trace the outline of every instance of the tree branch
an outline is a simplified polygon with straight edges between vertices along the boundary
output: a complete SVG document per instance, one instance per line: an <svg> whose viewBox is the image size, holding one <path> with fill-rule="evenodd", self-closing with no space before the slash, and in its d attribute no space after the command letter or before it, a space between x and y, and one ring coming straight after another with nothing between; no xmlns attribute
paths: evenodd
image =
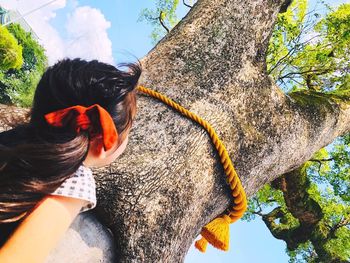
<svg viewBox="0 0 350 263"><path fill-rule="evenodd" d="M278 78L279 79L287 78L287 77L295 75L303 75L308 73L312 73L316 75L321 75L329 72L331 70L329 69L311 69L313 70L309 70L298 72L290 72Z"/></svg>
<svg viewBox="0 0 350 263"><path fill-rule="evenodd" d="M274 236L285 241L289 250L294 250L301 244L309 240L315 249L317 254L317 259L321 262L345 262L345 261L327 249L327 242L331 239L337 238L335 235L336 230L345 225L349 224L350 218L343 218L336 224L332 227L328 226L328 231L326 231L325 223L323 220L323 213L319 204L310 197L307 191L309 187L310 183L306 173L305 166L303 166L290 172L285 174L271 183L274 188L282 191L288 211L299 221L300 225L296 227L291 227L287 225L283 226L277 226L268 222L264 221L267 226ZM272 216L269 221L275 218ZM328 161L330 159L324 159Z"/></svg>
<svg viewBox="0 0 350 263"><path fill-rule="evenodd" d="M274 181L274 186L283 192L284 199L288 209L294 217L298 219L301 225L306 225L311 228L317 224L323 217L322 210L320 206L315 200L311 198L307 191L308 187L309 189L310 182L307 176L304 166L285 174L279 178Z"/></svg>
<svg viewBox="0 0 350 263"><path fill-rule="evenodd" d="M335 159L333 158L329 158L327 159L310 159L309 161L317 162L321 163L322 162L332 161Z"/></svg>
<svg viewBox="0 0 350 263"><path fill-rule="evenodd" d="M164 23L163 19L162 18L163 11L161 11L159 17L158 18L161 25L167 32L168 34L170 30L168 28Z"/></svg>
<svg viewBox="0 0 350 263"><path fill-rule="evenodd" d="M350 215L346 215L348 216L342 218L339 222L332 227L331 227L327 236L327 239L336 238L335 234L338 229L345 226L350 225Z"/></svg>
<svg viewBox="0 0 350 263"><path fill-rule="evenodd" d="M187 7L191 8L194 7L190 5L185 2L185 0L183 0L183 4Z"/></svg>
<svg viewBox="0 0 350 263"><path fill-rule="evenodd" d="M285 215L281 208L282 207L277 207L267 214L262 216L262 219L270 231L273 236L278 239L285 241L287 245L288 249L292 251L296 249L300 243L304 243L309 239L310 229L301 226L295 227L291 227L287 225L289 224L277 223L274 221L277 219L281 219L281 221L284 219Z"/></svg>

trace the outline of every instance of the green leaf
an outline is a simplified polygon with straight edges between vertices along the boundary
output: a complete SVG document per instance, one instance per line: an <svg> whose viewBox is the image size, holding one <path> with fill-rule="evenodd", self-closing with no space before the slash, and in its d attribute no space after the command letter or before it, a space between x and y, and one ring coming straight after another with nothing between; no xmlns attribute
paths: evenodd
<svg viewBox="0 0 350 263"><path fill-rule="evenodd" d="M18 41L16 39L5 27L0 25L0 70L18 69L22 66L23 62L22 53L22 46L18 45Z"/></svg>

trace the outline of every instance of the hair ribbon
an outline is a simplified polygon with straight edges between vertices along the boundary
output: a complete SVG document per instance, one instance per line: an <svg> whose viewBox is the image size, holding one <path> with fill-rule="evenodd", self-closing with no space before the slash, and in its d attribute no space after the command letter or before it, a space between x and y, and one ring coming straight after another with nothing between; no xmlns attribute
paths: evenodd
<svg viewBox="0 0 350 263"><path fill-rule="evenodd" d="M118 139L118 134L113 120L109 113L102 107L97 104L91 105L93 106L86 107L79 105L72 106L67 108L58 110L44 115L46 121L51 125L57 127L61 127L69 125L72 125L76 132L78 133L82 130L88 130L91 137L95 137L101 134L103 138L103 145L106 151L113 147L113 146Z"/></svg>

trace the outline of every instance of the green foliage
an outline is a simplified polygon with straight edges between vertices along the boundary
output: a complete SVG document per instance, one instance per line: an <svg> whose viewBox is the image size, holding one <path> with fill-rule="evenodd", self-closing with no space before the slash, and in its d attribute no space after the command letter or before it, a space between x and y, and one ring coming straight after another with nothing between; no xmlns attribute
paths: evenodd
<svg viewBox="0 0 350 263"><path fill-rule="evenodd" d="M153 26L153 30L150 37L155 45L163 36L165 36L168 31L176 25L179 21L176 14L176 11L179 5L179 0L156 0L155 3L155 8L153 9L146 8L142 10L139 16L139 21L145 21ZM193 5L192 0L191 0L186 4Z"/></svg>
<svg viewBox="0 0 350 263"><path fill-rule="evenodd" d="M317 255L315 254L313 246L311 242L309 241L308 241L298 246L300 247L293 251L290 251L286 249L286 253L289 255L290 259L289 258L289 263L298 263L302 262L315 263L317 262Z"/></svg>
<svg viewBox="0 0 350 263"><path fill-rule="evenodd" d="M350 220L350 202L344 202L333 190L331 186L322 191L319 186L313 183L309 189L308 188L308 193L316 200L321 207L324 214L323 218L319 225L321 225L326 229L323 231L327 232L332 228L336 229L335 233L333 238L328 238L324 245L325 249L331 254L333 254L340 258L346 260L350 260L350 230L348 226L348 223L341 227L337 228L339 226L346 220ZM320 235L322 234L327 235L319 230ZM350 193L347 193L348 198ZM326 238L324 235L322 238Z"/></svg>
<svg viewBox="0 0 350 263"><path fill-rule="evenodd" d="M341 95L346 93L348 97L350 92L349 85L349 78L350 54L349 50L350 38L350 4L343 4L336 11L327 5L323 5L329 12L324 18L314 10L306 13L307 0L296 0L286 13L279 15L277 23L270 42L267 58L268 71L278 84L286 91L292 91L309 89L321 92L332 92Z"/></svg>
<svg viewBox="0 0 350 263"><path fill-rule="evenodd" d="M23 62L22 55L22 48L18 43L16 39L4 26L0 26L0 70L18 69L22 66Z"/></svg>
<svg viewBox="0 0 350 263"><path fill-rule="evenodd" d="M24 49L22 50L24 63L20 69L0 70L0 103L14 104L23 107L27 107L31 106L34 93L37 84L47 65L47 58L42 47L38 43L31 35L31 34L25 31L17 24L12 24L7 28L17 40L19 45Z"/></svg>
<svg viewBox="0 0 350 263"><path fill-rule="evenodd" d="M248 206L247 213L244 214L243 219L249 221L254 220L258 214L259 213L266 212L267 210L271 210L276 207L276 200L278 204L283 204L283 196L281 192L279 191L274 190L269 184L267 184L257 192L255 196L249 201Z"/></svg>
<svg viewBox="0 0 350 263"><path fill-rule="evenodd" d="M300 39L305 29L304 23L307 4L307 0L294 0L285 13L278 15L277 21L269 43L268 54L266 59L268 72L277 80L279 75L276 73L282 74L284 68L290 65L290 60L294 53L298 52L302 47L300 41ZM284 69L287 71L289 68Z"/></svg>
<svg viewBox="0 0 350 263"><path fill-rule="evenodd" d="M310 177L315 183L322 184L327 187L331 189L333 194L338 197L344 202L350 202L350 149L349 134L339 138L332 144L332 147L328 150L324 148L317 152L311 160L324 160L322 161L318 162L312 161L309 169L309 173ZM324 152L323 156L319 154L320 151Z"/></svg>

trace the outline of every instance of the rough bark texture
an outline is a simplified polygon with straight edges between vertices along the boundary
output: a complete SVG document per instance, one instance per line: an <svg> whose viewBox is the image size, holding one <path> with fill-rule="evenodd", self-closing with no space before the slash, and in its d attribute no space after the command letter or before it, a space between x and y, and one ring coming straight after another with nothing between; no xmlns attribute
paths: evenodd
<svg viewBox="0 0 350 263"><path fill-rule="evenodd" d="M298 168L276 179L271 183L274 188L283 191L284 200L288 209L291 213L299 222L299 226L285 226L288 225L285 212L279 206L269 213L261 216L262 218L268 228L274 237L285 241L289 250L295 250L298 246L298 245L308 241L313 234L313 232L317 232L317 225L323 217L323 213L321 207L315 200L311 198L307 191L309 187L310 183L304 168ZM276 222L275 219L281 219L280 223Z"/></svg>
<svg viewBox="0 0 350 263"><path fill-rule="evenodd" d="M290 1L266 0L243 1L233 0L199 0L184 19L142 60L144 70L140 83L166 95L211 123L226 146L249 197L265 184L285 173L294 169L310 158L313 153L350 129L350 108L326 102L306 104L285 95L266 74L265 53L277 14ZM138 102L138 116L131 135L129 145L124 155L109 167L93 170L98 186L98 206L95 214L103 224L112 230L116 244L116 262L182 262L191 244L200 232L201 228L231 205L232 199L218 157L205 131L191 121L154 99L140 95ZM78 231L84 232L84 227Z"/></svg>
<svg viewBox="0 0 350 263"><path fill-rule="evenodd" d="M305 167L302 167L285 174L271 182L271 185L276 189L282 191L286 205L288 209L293 216L299 220L300 224L307 229L311 228L311 226L316 224L322 219L323 215L322 209L318 203L311 197L307 191L310 186L310 181L305 170Z"/></svg>

